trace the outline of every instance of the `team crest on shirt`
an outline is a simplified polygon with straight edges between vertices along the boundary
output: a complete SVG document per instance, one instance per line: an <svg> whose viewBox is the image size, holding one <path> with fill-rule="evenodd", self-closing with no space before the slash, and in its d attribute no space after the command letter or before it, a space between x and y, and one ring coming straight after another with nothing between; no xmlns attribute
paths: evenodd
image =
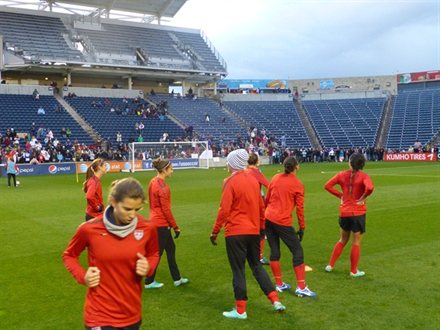
<svg viewBox="0 0 440 330"><path fill-rule="evenodd" d="M135 230L134 232L134 236L136 240L140 240L142 239L144 235L144 231L142 230Z"/></svg>

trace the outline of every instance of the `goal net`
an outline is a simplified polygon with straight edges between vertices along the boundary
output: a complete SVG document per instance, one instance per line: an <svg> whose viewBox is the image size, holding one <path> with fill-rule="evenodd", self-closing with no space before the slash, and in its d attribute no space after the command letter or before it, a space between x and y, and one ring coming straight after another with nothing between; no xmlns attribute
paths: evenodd
<svg viewBox="0 0 440 330"><path fill-rule="evenodd" d="M131 166L130 171L135 172L140 171L155 170L152 166L152 160L158 157L170 159L174 169L196 168L209 169L209 161L212 157L212 151L208 149L208 141L180 141L178 142L134 142L129 144L129 158Z"/></svg>

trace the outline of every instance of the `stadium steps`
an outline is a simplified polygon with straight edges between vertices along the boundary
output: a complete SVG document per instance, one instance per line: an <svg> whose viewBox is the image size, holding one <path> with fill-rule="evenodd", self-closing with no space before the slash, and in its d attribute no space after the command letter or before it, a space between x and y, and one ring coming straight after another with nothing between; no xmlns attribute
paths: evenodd
<svg viewBox="0 0 440 330"><path fill-rule="evenodd" d="M301 103L298 99L294 98L293 101L294 105L296 109L300 119L305 129L310 141L312 148L317 150L322 149L322 147L320 143L317 135Z"/></svg>
<svg viewBox="0 0 440 330"><path fill-rule="evenodd" d="M66 109L66 110L72 117L94 141L103 140L101 136L80 116L72 106L63 99L60 95L56 94L54 94L55 98L60 104L60 105Z"/></svg>
<svg viewBox="0 0 440 330"><path fill-rule="evenodd" d="M394 97L390 95L389 95L385 104L383 114L382 112L382 117L380 120L380 125L379 127L375 145L376 148L383 148L384 146L390 130L391 121L393 113Z"/></svg>

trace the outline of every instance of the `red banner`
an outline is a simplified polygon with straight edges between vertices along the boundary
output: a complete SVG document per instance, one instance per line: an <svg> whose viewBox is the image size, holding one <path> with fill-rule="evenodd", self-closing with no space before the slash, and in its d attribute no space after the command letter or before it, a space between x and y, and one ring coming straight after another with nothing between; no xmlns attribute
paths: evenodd
<svg viewBox="0 0 440 330"><path fill-rule="evenodd" d="M385 153L384 156L384 161L411 161L428 162L437 161L437 155L434 153L430 153L424 152L426 153Z"/></svg>
<svg viewBox="0 0 440 330"><path fill-rule="evenodd" d="M440 73L439 69L434 71L430 71L418 72L399 74L397 76L397 82L400 83L407 83L416 82L427 81L440 80Z"/></svg>

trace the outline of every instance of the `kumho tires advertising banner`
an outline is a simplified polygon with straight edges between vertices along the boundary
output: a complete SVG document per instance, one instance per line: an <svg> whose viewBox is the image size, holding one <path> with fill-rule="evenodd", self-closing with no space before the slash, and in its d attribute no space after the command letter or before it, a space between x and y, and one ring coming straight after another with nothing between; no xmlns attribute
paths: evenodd
<svg viewBox="0 0 440 330"><path fill-rule="evenodd" d="M435 153L430 153L424 152L426 153L385 153L384 156L384 161L409 161L426 162L430 162L437 161L440 154L438 155Z"/></svg>

